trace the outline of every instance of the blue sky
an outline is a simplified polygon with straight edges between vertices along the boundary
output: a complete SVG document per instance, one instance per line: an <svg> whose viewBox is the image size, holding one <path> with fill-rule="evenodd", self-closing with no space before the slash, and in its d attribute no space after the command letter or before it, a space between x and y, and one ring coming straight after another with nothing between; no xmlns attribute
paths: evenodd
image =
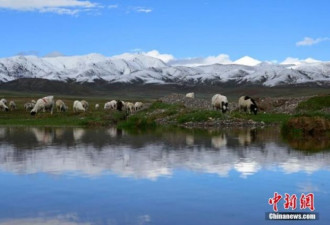
<svg viewBox="0 0 330 225"><path fill-rule="evenodd" d="M145 52L153 50L173 55L176 59L215 56L226 54L233 60L247 55L263 61L277 60L279 63L289 57L304 59L309 57L320 60L330 61L330 31L329 27L330 17L330 1L326 0L252 0L166 0L89 0L0 0L0 23L1 27L0 40L0 57L6 57L21 54L35 54L42 56L52 52L59 52L65 55L79 55L91 53L99 53L108 56L134 51Z"/></svg>

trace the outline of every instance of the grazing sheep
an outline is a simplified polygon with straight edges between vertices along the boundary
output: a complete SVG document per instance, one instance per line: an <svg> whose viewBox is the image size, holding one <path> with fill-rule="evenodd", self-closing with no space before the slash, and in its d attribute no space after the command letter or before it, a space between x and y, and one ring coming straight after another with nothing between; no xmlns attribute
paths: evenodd
<svg viewBox="0 0 330 225"><path fill-rule="evenodd" d="M95 104L95 110L98 110L99 108L99 104Z"/></svg>
<svg viewBox="0 0 330 225"><path fill-rule="evenodd" d="M212 101L211 101L213 109L219 110L221 109L224 114L228 109L228 102L227 97L220 94L216 94L212 97Z"/></svg>
<svg viewBox="0 0 330 225"><path fill-rule="evenodd" d="M0 102L0 109L3 111L9 111L9 109L6 104L7 100L3 99L1 99Z"/></svg>
<svg viewBox="0 0 330 225"><path fill-rule="evenodd" d="M257 105L254 100L254 99L250 98L252 97L246 96L242 96L239 98L238 105L240 110L242 110L242 109L246 112L252 113L252 112L256 115L258 111L258 109Z"/></svg>
<svg viewBox="0 0 330 225"><path fill-rule="evenodd" d="M104 110L107 110L111 109L111 103L110 102L106 102L104 105Z"/></svg>
<svg viewBox="0 0 330 225"><path fill-rule="evenodd" d="M111 102L110 100L110 108L112 109L116 109L117 107L117 101L116 100L112 100Z"/></svg>
<svg viewBox="0 0 330 225"><path fill-rule="evenodd" d="M85 100L81 100L81 102L82 106L86 109L84 110L87 111L89 107L89 103Z"/></svg>
<svg viewBox="0 0 330 225"><path fill-rule="evenodd" d="M116 100L112 100L112 101L105 103L104 108L106 110L112 109L110 110L114 109L117 109L117 101Z"/></svg>
<svg viewBox="0 0 330 225"><path fill-rule="evenodd" d="M36 101L35 100L31 100L31 104L32 103L36 104Z"/></svg>
<svg viewBox="0 0 330 225"><path fill-rule="evenodd" d="M6 106L8 102L5 98L4 98L3 97L0 101L2 101Z"/></svg>
<svg viewBox="0 0 330 225"><path fill-rule="evenodd" d="M194 98L195 96L194 97L194 92L190 92L192 93L188 93L187 92L186 97L190 98Z"/></svg>
<svg viewBox="0 0 330 225"><path fill-rule="evenodd" d="M10 111L11 110L15 110L16 109L16 105L14 101L10 101L9 104Z"/></svg>
<svg viewBox="0 0 330 225"><path fill-rule="evenodd" d="M73 111L76 112L82 112L80 111L85 112L86 110L83 106L82 102L77 100L75 100L73 104Z"/></svg>
<svg viewBox="0 0 330 225"><path fill-rule="evenodd" d="M46 110L50 110L51 114L53 114L54 102L54 96L47 96L40 99L38 99L35 105L29 114L34 115L37 113L42 110L44 113Z"/></svg>
<svg viewBox="0 0 330 225"><path fill-rule="evenodd" d="M60 112L58 111L63 112L64 112L68 110L68 106L66 106L64 102L61 100L57 100L56 103L57 112Z"/></svg>
<svg viewBox="0 0 330 225"><path fill-rule="evenodd" d="M117 104L116 103L116 108L118 111L122 111L126 110L126 103L125 102L120 100L116 100Z"/></svg>
<svg viewBox="0 0 330 225"><path fill-rule="evenodd" d="M29 111L33 109L35 105L36 104L32 102L28 102L24 104L24 107L26 111Z"/></svg>
<svg viewBox="0 0 330 225"><path fill-rule="evenodd" d="M130 102L127 102L126 105L127 112L131 112L130 113L134 112L134 104Z"/></svg>
<svg viewBox="0 0 330 225"><path fill-rule="evenodd" d="M142 108L143 107L143 103L141 102L136 102L134 105L134 107L135 111L136 111Z"/></svg>

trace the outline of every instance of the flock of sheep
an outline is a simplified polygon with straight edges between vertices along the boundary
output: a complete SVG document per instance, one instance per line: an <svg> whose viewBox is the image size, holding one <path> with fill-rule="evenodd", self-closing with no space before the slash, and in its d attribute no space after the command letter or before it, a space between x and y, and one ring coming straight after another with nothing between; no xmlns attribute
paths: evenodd
<svg viewBox="0 0 330 225"><path fill-rule="evenodd" d="M50 111L52 115L55 106L58 112L64 112L68 110L68 108L62 100L58 100L54 101L54 96L46 96L35 101L33 100L24 104L24 108L28 111L30 110L30 114L34 115L41 111ZM112 110L125 111L131 113L140 109L143 107L143 102L138 102L134 103L121 101L122 100L112 100L104 104L104 110ZM246 112L257 114L258 110L258 107L255 101L251 97L247 96L242 96L239 98L238 105L240 110L244 110ZM226 96L219 94L215 94L211 100L212 107L216 110L220 110L224 113L229 110L228 105L228 100ZM84 100L79 101L75 100L73 103L73 112L83 112L87 111L89 107L89 103ZM0 110L7 111L16 109L16 105L14 101L9 101L9 108L7 105L8 101L4 98L0 100ZM185 94L189 98L194 98L195 96L193 92ZM99 104L95 104L95 109L98 110L100 106Z"/></svg>
<svg viewBox="0 0 330 225"><path fill-rule="evenodd" d="M258 111L258 107L255 101L255 100L248 96L241 96L239 99L238 104L240 112L242 110L244 110L246 112L253 113L256 115ZM212 98L211 100L212 108L216 110L220 110L224 113L229 110L228 105L228 100L226 96L219 94L215 94ZM185 96L189 98L194 98L195 96L193 92L185 94L187 95Z"/></svg>
<svg viewBox="0 0 330 225"><path fill-rule="evenodd" d="M49 110L52 115L55 106L58 112L64 112L68 110L68 106L60 99L54 101L54 96L47 96L37 100L37 101L33 100L24 104L25 111L30 111L30 115L35 115L39 112L44 112ZM112 110L127 111L129 114L140 109L143 107L143 102L138 102L134 103L117 100L113 100L104 104L104 110ZM85 100L80 101L76 100L73 103L73 112L83 112L87 111L89 107L89 103ZM7 105L8 101L5 99L0 99L0 110L7 111L16 109L16 105L14 101L9 101L9 108ZM95 109L98 110L100 106L99 104L95 104Z"/></svg>

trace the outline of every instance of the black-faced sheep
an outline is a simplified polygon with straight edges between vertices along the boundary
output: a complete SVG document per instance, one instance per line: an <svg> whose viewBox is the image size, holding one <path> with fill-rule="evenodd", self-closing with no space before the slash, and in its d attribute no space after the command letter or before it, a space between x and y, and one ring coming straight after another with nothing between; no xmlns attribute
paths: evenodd
<svg viewBox="0 0 330 225"><path fill-rule="evenodd" d="M127 104L123 101L119 100L116 101L117 105L116 103L116 108L119 112L120 111L126 110L126 106L124 105Z"/></svg>
<svg viewBox="0 0 330 225"><path fill-rule="evenodd" d="M228 102L227 97L220 94L215 94L212 98L211 104L212 104L213 109L219 110L221 109L224 114L228 109Z"/></svg>
<svg viewBox="0 0 330 225"><path fill-rule="evenodd" d="M249 111L249 113L254 113L256 115L258 111L258 107L255 101L251 97L247 96L242 96L239 98L238 105L240 110L244 110L245 112Z"/></svg>

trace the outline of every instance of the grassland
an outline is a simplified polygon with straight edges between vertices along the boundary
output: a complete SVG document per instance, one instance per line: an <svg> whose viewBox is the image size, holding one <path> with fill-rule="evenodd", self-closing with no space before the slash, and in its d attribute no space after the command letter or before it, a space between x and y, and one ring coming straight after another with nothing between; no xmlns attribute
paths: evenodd
<svg viewBox="0 0 330 225"><path fill-rule="evenodd" d="M260 113L257 115L246 114L235 111L230 113L224 114L220 112L211 110L200 110L188 108L180 104L168 104L158 101L154 101L145 109L128 116L126 113L114 111L104 111L102 105L111 98L107 97L96 97L98 96L83 97L90 103L90 108L87 112L81 113L76 113L72 112L72 105L74 100L83 98L62 95L56 98L61 99L69 106L69 112L58 112L54 111L53 116L48 113L39 113L35 116L31 116L23 107L24 103L42 96L42 94L25 96L15 95L11 97L5 97L9 100L15 100L18 109L8 112L0 112L0 125L29 126L71 126L94 127L104 127L112 125L117 125L121 128L132 129L147 129L154 128L159 125L164 126L180 126L188 122L193 123L220 121L224 120L229 121L238 119L247 121L252 120L258 122L262 122L266 124L286 124L292 118L304 116L307 117L321 117L330 121L330 113L324 110L329 109L330 95L324 95L313 97L306 101L300 103L297 108L297 113L292 115L281 113ZM93 109L96 102L101 106L99 110ZM135 99L129 98L122 99L135 102Z"/></svg>

